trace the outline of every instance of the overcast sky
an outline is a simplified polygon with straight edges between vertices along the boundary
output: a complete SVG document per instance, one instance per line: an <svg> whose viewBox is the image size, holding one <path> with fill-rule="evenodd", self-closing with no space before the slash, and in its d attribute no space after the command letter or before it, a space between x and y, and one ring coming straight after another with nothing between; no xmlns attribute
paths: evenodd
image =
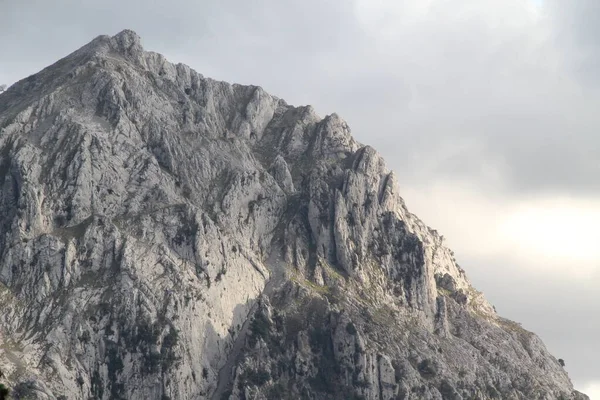
<svg viewBox="0 0 600 400"><path fill-rule="evenodd" d="M233 0L102 0L0 0L0 83L10 84L43 68L101 34L114 34L128 27L141 35L145 48L165 54L172 61L186 63L204 75L233 82L258 85L294 105L312 104L322 116L335 111L348 121L357 140L376 147L398 173L403 195L410 209L443 234L476 286L484 292L502 315L516 320L541 336L554 356L563 358L577 388L600 400L600 178L600 0Z"/></svg>

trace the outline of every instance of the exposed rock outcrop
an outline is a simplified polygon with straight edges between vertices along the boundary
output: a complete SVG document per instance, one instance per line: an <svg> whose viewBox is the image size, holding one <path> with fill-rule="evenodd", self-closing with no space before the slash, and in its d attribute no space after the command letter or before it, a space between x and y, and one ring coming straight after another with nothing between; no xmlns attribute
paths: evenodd
<svg viewBox="0 0 600 400"><path fill-rule="evenodd" d="M336 114L321 119L311 107L293 107L257 87L225 84L204 77L184 65L168 63L161 55L144 51L136 34L127 30L113 37L102 36L48 68L12 86L0 96L0 366L13 393L45 399L71 398L184 399L230 398L235 399L586 399L574 390L566 373L535 335L502 318L471 285L438 234L407 211L393 173L373 149L355 142L346 123Z"/></svg>

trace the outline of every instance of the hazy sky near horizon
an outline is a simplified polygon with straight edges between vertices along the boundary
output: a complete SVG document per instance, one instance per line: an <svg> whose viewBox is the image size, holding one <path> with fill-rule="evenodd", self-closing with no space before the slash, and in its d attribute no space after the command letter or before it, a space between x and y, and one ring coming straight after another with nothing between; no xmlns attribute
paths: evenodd
<svg viewBox="0 0 600 400"><path fill-rule="evenodd" d="M0 0L0 83L11 84L47 66L101 34L114 34L127 27L141 35L145 49L164 53L171 61L184 63L207 76L232 82L257 85L295 105L312 104L321 115L336 112L348 121L357 139L378 149L397 173L408 208L444 235L477 288L485 292L500 314L516 320L541 336L552 353L566 361L566 367L577 388L600 400L600 249L600 49L600 1L594 0L258 0L251 2L239 0L202 1L90 0Z"/></svg>

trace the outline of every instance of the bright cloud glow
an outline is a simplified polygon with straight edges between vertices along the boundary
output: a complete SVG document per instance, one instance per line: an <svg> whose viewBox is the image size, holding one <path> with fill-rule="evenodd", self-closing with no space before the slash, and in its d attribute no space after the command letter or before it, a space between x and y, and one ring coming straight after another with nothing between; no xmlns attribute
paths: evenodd
<svg viewBox="0 0 600 400"><path fill-rule="evenodd" d="M427 216L426 223L435 227L448 238L449 245L456 250L459 260L461 254L486 259L500 258L525 267L584 281L600 271L600 247L597 243L598 231L600 224L600 199L588 200L561 198L509 199L491 193L487 195L471 185L463 182L444 182L425 188L405 188L403 192L409 209L418 215Z"/></svg>
<svg viewBox="0 0 600 400"><path fill-rule="evenodd" d="M542 259L557 259L563 263L588 265L592 266L595 262L600 263L600 247L597 240L600 223L600 201L583 201L582 200L564 199L551 199L535 200L524 203L510 212L506 219L499 227L501 234L505 240L513 239L514 247Z"/></svg>
<svg viewBox="0 0 600 400"><path fill-rule="evenodd" d="M584 393L589 396L590 400L600 400L600 382L596 382L592 383L587 385L588 386L583 386L581 390Z"/></svg>
<svg viewBox="0 0 600 400"><path fill-rule="evenodd" d="M542 0L532 0L533 4L538 7L542 7L544 3L544 1Z"/></svg>

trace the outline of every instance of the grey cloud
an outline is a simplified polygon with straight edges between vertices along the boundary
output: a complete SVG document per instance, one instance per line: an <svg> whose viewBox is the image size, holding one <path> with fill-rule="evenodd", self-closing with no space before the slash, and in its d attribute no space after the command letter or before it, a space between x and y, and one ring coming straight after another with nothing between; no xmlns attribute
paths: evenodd
<svg viewBox="0 0 600 400"><path fill-rule="evenodd" d="M600 102L599 92L594 91L582 97L577 79L566 66L566 53L553 35L543 36L546 20L503 32L502 27L494 29L477 19L477 12L465 21L446 8L430 14L419 25L402 28L399 35L380 49L378 42L340 2L294 2L292 7L267 0L263 0L258 7L237 7L231 1L225 4L236 12L228 13L225 7L212 10L211 36L218 45L201 38L194 42L195 51L179 52L176 56L210 75L225 79L258 84L294 103L312 103L323 113L337 112L347 119L358 139L379 149L407 183L416 184L446 177L463 177L484 183L487 177L479 167L482 162L494 163L505 172L510 191L527 192L599 193L600 187L597 178L600 166L596 161L600 143L596 130L600 121L594 114ZM448 142L474 143L450 159L438 160ZM564 26L554 21L552 27Z"/></svg>
<svg viewBox="0 0 600 400"><path fill-rule="evenodd" d="M566 2L558 0L546 0L550 18L554 21L556 29L554 33L555 39L568 56L565 61L572 73L579 77L585 90L592 84L597 91L600 82L597 72L600 67L600 3L593 0L579 0L571 2Z"/></svg>

